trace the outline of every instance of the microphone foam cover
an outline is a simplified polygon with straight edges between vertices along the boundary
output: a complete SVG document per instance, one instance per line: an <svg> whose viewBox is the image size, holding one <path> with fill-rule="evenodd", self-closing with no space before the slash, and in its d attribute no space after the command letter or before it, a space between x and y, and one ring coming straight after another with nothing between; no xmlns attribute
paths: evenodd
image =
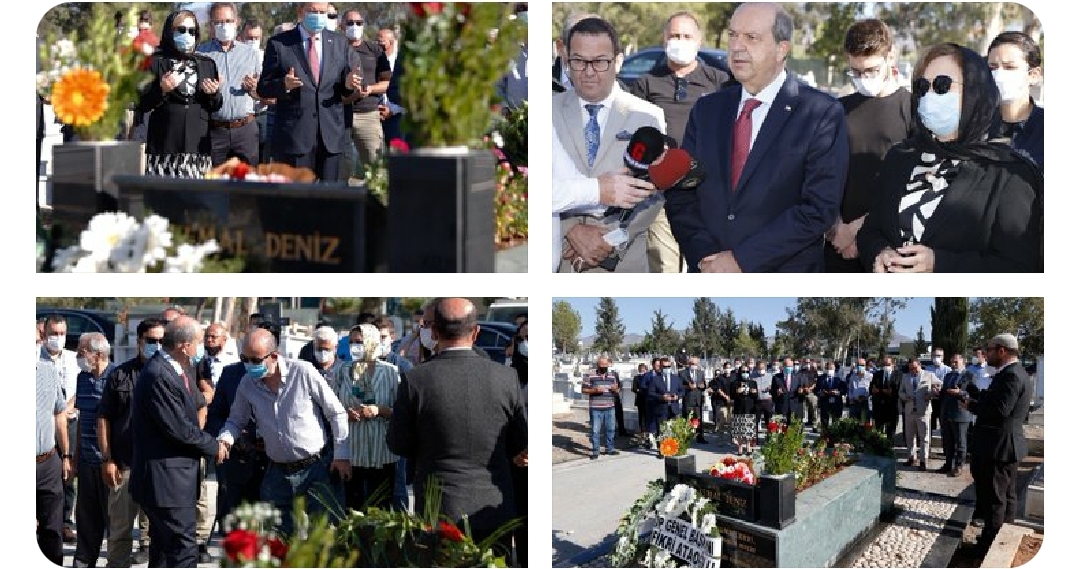
<svg viewBox="0 0 1080 569"><path fill-rule="evenodd" d="M660 190L667 190L674 186L688 174L692 167L692 158L686 151L680 148L668 149L660 161L649 166L649 177L652 183Z"/></svg>

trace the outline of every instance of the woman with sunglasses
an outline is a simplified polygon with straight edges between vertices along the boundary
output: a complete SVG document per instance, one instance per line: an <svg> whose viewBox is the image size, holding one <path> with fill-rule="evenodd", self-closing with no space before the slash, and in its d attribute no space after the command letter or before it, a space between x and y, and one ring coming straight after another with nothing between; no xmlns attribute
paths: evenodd
<svg viewBox="0 0 1080 569"><path fill-rule="evenodd" d="M865 267L875 272L1042 272L1042 177L1037 168L1002 141L989 139L989 134L1000 119L1000 97L986 60L973 51L952 43L932 46L915 67L912 106L915 110L916 135L894 146L886 156L876 183L883 196L872 205L866 222L858 236L858 250Z"/></svg>
<svg viewBox="0 0 1080 569"><path fill-rule="evenodd" d="M138 103L138 113L149 112L146 148L146 175L189 178L201 178L211 166L209 127L210 114L220 109L223 103L217 67L211 59L193 51L200 39L199 26L193 13L187 10L180 10L169 15L165 21L158 50L150 58L148 71L153 75Z"/></svg>
<svg viewBox="0 0 1080 569"><path fill-rule="evenodd" d="M1011 141L1013 147L1033 160L1041 170L1043 163L1043 108L1036 105L1030 90L1042 80L1041 51L1031 37L1021 32L1011 31L1000 34L991 42L988 54L988 63L1002 99L1000 109L1002 118L1000 135Z"/></svg>

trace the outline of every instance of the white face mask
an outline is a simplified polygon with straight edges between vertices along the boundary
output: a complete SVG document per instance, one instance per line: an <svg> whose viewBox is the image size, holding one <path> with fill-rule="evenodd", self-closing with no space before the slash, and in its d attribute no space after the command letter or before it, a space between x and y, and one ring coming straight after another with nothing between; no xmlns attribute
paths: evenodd
<svg viewBox="0 0 1080 569"><path fill-rule="evenodd" d="M353 361L359 361L363 360L364 354L365 352L363 343L358 344L350 343L349 347L351 358L352 356Z"/></svg>
<svg viewBox="0 0 1080 569"><path fill-rule="evenodd" d="M48 336L46 346L48 351L52 353L59 353L63 348L65 343L66 337L65 335L52 335Z"/></svg>
<svg viewBox="0 0 1080 569"><path fill-rule="evenodd" d="M941 357L934 357L932 361L933 361L934 365L938 366L942 365L943 358Z"/></svg>
<svg viewBox="0 0 1080 569"><path fill-rule="evenodd" d="M528 358L528 341L523 339L518 345L518 350L521 355Z"/></svg>
<svg viewBox="0 0 1080 569"><path fill-rule="evenodd" d="M665 51L668 58L673 62L680 65L686 65L694 61L697 56L698 51L698 47L697 43L691 40L668 40Z"/></svg>
<svg viewBox="0 0 1080 569"><path fill-rule="evenodd" d="M892 373L893 369L893 367L891 366L885 366L883 369L883 370L886 375L890 375Z"/></svg>
<svg viewBox="0 0 1080 569"><path fill-rule="evenodd" d="M87 358L80 356L77 359L77 364L80 369L84 372L91 372L92 367Z"/></svg>
<svg viewBox="0 0 1080 569"><path fill-rule="evenodd" d="M363 32L363 25L348 25L345 30L345 34L347 38L352 40L361 39Z"/></svg>
<svg viewBox="0 0 1080 569"><path fill-rule="evenodd" d="M881 74L875 77L865 77L861 78L857 77L852 78L853 83L857 91L861 94L867 97L876 97L883 91L886 76L884 70Z"/></svg>
<svg viewBox="0 0 1080 569"><path fill-rule="evenodd" d="M334 354L334 350L316 350L314 353L314 357L316 361L322 364L328 363L333 360Z"/></svg>
<svg viewBox="0 0 1080 569"><path fill-rule="evenodd" d="M214 25L215 37L219 42L231 42L236 38L237 26L235 23L225 23L223 24L218 24Z"/></svg>
<svg viewBox="0 0 1080 569"><path fill-rule="evenodd" d="M1029 92L1028 71L1018 69L1014 70L998 69L992 71L992 75L1001 96L1003 102L1011 102L1029 98Z"/></svg>
<svg viewBox="0 0 1080 569"><path fill-rule="evenodd" d="M426 349L430 350L434 350L436 346L437 342L432 336L431 329L429 328L422 328L420 331L420 340L422 344Z"/></svg>

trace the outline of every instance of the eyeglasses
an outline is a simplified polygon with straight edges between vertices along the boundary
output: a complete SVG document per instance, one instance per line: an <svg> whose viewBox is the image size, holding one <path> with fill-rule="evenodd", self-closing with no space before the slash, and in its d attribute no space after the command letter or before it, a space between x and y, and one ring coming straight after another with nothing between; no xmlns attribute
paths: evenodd
<svg viewBox="0 0 1080 569"><path fill-rule="evenodd" d="M221 20L217 20L212 21L210 22L214 25L221 25L233 23L237 23L235 19L223 19Z"/></svg>
<svg viewBox="0 0 1080 569"><path fill-rule="evenodd" d="M260 364L272 355L272 353L260 358L254 358L243 356L239 357L241 362L246 364L250 363L251 364Z"/></svg>
<svg viewBox="0 0 1080 569"><path fill-rule="evenodd" d="M585 71L588 66L591 65L594 71L600 73L608 71L614 59L601 59L589 60L574 58L569 60L569 65L572 70L582 72L580 71Z"/></svg>
<svg viewBox="0 0 1080 569"><path fill-rule="evenodd" d="M688 87L688 80L685 78L676 78L676 90L674 95L674 99L677 103L687 99L688 95L687 89Z"/></svg>
<svg viewBox="0 0 1080 569"><path fill-rule="evenodd" d="M881 75L885 66L884 62L878 66L865 69L858 69L850 68L845 72L848 77L857 78L865 78L870 79L875 78Z"/></svg>
<svg viewBox="0 0 1080 569"><path fill-rule="evenodd" d="M364 20L348 20L345 22L347 26L355 25L359 25L361 26L365 24Z"/></svg>
<svg viewBox="0 0 1080 569"><path fill-rule="evenodd" d="M327 16L330 19L337 19L338 15L337 13L328 13Z"/></svg>
<svg viewBox="0 0 1080 569"><path fill-rule="evenodd" d="M149 345L150 344L155 344L159 345L162 344L163 338L144 338L144 343Z"/></svg>
<svg viewBox="0 0 1080 569"><path fill-rule="evenodd" d="M197 32L197 27L194 26L190 27L180 26L175 28L172 30L176 33L195 35Z"/></svg>
<svg viewBox="0 0 1080 569"><path fill-rule="evenodd" d="M949 76L945 75L939 75L931 81L925 78L920 78L915 81L914 86L915 94L919 97L925 96L932 86L934 92L940 95L944 95L950 91L953 84L963 85L963 82L955 81Z"/></svg>

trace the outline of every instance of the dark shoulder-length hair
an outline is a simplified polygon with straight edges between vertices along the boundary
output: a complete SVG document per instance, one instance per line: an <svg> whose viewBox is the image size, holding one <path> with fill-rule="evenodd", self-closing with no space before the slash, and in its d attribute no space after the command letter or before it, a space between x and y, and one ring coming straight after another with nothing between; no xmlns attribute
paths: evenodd
<svg viewBox="0 0 1080 569"><path fill-rule="evenodd" d="M160 37L160 41L158 51L161 56L174 59L196 59L198 56L194 53L188 53L179 50L174 43L172 30L176 21L189 17L195 22L195 45L200 44L201 34L201 28L196 16L194 13L188 10L179 10L170 14L165 20Z"/></svg>

